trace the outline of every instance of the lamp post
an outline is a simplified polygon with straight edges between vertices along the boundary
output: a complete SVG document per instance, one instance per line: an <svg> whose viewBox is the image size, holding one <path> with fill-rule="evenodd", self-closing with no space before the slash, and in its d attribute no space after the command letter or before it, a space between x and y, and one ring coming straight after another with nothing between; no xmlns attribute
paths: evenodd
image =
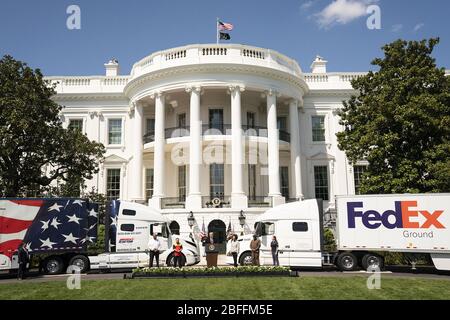
<svg viewBox="0 0 450 320"><path fill-rule="evenodd" d="M194 215L192 211L190 211L188 218L187 217L189 227L192 229L192 227L193 227L195 223L195 219Z"/></svg>
<svg viewBox="0 0 450 320"><path fill-rule="evenodd" d="M241 227L242 231L241 229L241 236L244 235L243 229L246 223L246 218L243 212L243 210L241 210L238 218L239 219L239 223Z"/></svg>

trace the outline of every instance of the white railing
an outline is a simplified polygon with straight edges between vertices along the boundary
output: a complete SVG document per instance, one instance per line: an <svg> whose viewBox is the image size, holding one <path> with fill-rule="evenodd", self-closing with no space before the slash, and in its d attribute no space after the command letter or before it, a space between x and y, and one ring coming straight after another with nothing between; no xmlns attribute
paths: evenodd
<svg viewBox="0 0 450 320"><path fill-rule="evenodd" d="M128 77L107 77L103 79L102 80L102 85L107 86L125 86L128 82Z"/></svg>
<svg viewBox="0 0 450 320"><path fill-rule="evenodd" d="M341 75L340 76L340 80L346 82L351 82L351 81L359 78L363 75L357 74L343 74Z"/></svg>
<svg viewBox="0 0 450 320"><path fill-rule="evenodd" d="M67 79L63 79L63 85L68 86L89 86L90 84L90 78L65 78Z"/></svg>
<svg viewBox="0 0 450 320"><path fill-rule="evenodd" d="M320 74L306 73L308 74L304 74L305 81L308 83L332 83L341 82L348 83L355 79L357 79L367 74L365 73L326 73Z"/></svg>
<svg viewBox="0 0 450 320"><path fill-rule="evenodd" d="M187 57L186 56L186 50L180 50L178 51L173 51L165 53L165 60L173 60L183 58Z"/></svg>
<svg viewBox="0 0 450 320"><path fill-rule="evenodd" d="M69 77L44 77L51 85L56 84L56 92L61 93L115 93L114 94L123 92L124 87L125 87L129 80L129 76L108 76L73 77L67 76Z"/></svg>
<svg viewBox="0 0 450 320"><path fill-rule="evenodd" d="M308 82L328 82L328 76L325 74L313 74L311 75L305 75L305 81Z"/></svg>
<svg viewBox="0 0 450 320"><path fill-rule="evenodd" d="M277 52L272 50L242 45L209 44L203 45L192 45L156 52L149 56L134 64L131 73L131 80L142 75L167 68L175 67L183 65L204 64L212 63L215 64L221 63L226 64L240 64L260 66L275 69L286 72L302 78L302 72L297 62L290 58Z"/></svg>
<svg viewBox="0 0 450 320"><path fill-rule="evenodd" d="M264 51L258 50L243 49L241 52L241 53L244 57L248 57L261 59L265 59L265 55Z"/></svg>
<svg viewBox="0 0 450 320"><path fill-rule="evenodd" d="M209 47L207 48L202 48L201 51L201 55L206 56L226 56L227 54L227 48Z"/></svg>

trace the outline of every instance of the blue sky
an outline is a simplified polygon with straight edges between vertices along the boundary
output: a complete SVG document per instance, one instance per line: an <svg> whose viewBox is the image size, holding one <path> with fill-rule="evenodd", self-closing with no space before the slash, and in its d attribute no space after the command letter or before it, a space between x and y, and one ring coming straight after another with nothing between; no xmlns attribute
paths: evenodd
<svg viewBox="0 0 450 320"><path fill-rule="evenodd" d="M0 0L0 55L9 54L28 63L33 67L39 67L47 75L95 75L104 73L103 64L112 57L119 59L123 75L129 73L133 63L155 51L192 43L215 43L215 17L234 24L231 43L240 43L274 49L297 60L304 71L309 73L309 66L317 53L329 60L328 71L365 71L372 68L369 61L381 55L380 46L396 39L420 39L438 36L442 39L434 54L439 66L450 69L450 54L449 23L450 1L446 0L283 0L276 1L254 0L172 0L168 1L138 0L38 0ZM381 10L381 30L369 30L366 26L367 16L364 9L371 4L377 4ZM81 8L81 30L70 30L66 28L67 7L74 4Z"/></svg>

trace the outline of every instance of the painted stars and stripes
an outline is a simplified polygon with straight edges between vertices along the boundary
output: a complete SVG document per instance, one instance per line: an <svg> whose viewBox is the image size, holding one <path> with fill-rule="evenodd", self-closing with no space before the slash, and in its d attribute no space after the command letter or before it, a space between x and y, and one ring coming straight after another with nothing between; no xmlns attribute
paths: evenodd
<svg viewBox="0 0 450 320"><path fill-rule="evenodd" d="M21 242L24 241L27 249L31 252L39 252L51 250L73 250L82 249L86 243L95 241L97 234L97 230L96 226L98 221L97 213L98 205L81 200L69 199L42 199L38 200L26 199L19 200L5 199L0 199L0 255L4 255L11 258Z"/></svg>

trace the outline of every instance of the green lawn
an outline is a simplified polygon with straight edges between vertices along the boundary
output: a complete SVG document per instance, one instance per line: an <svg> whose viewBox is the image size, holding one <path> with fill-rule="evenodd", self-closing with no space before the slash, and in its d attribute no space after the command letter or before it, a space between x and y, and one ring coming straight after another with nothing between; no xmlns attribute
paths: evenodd
<svg viewBox="0 0 450 320"><path fill-rule="evenodd" d="M380 290L368 290L366 286L366 277L356 276L353 277L309 277L291 278L287 277L261 278L226 278L170 279L96 280L82 280L80 290L68 290L64 281L48 282L25 282L10 284L0 284L0 299L118 299L122 300L131 299L202 299L206 297L210 299L265 299L269 300L282 299L410 299L450 299L450 281L413 278L382 278Z"/></svg>

